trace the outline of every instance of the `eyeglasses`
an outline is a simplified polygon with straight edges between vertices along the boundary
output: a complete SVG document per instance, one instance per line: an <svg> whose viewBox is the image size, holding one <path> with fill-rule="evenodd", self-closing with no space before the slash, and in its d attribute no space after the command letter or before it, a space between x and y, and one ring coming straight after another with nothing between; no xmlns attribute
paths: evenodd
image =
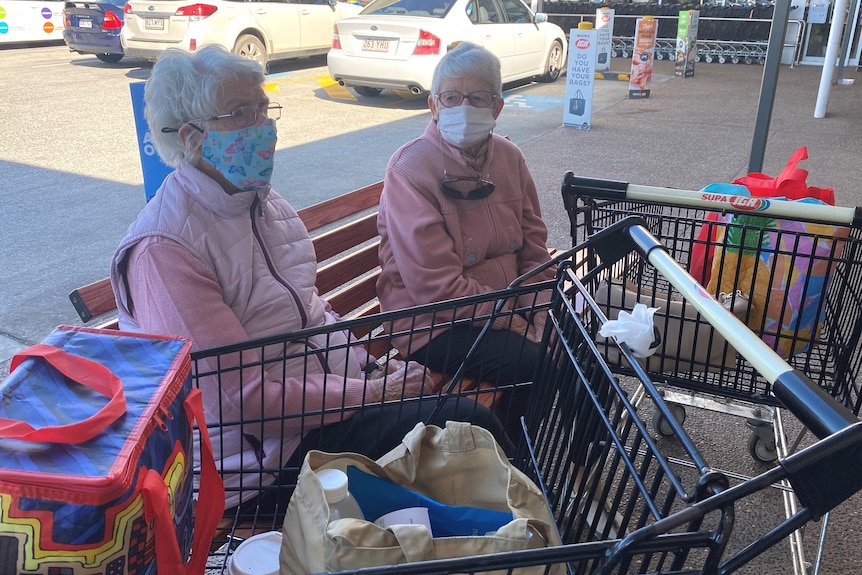
<svg viewBox="0 0 862 575"><path fill-rule="evenodd" d="M230 119L232 127L236 129L242 129L256 124L259 118L263 117L275 120L280 119L283 107L280 104L274 103L262 108L258 108L253 106L241 106L235 109L231 113L193 120L188 123L200 131L204 131L197 124L201 122ZM179 128L172 128L166 127L161 130L164 133L178 132Z"/></svg>
<svg viewBox="0 0 862 575"><path fill-rule="evenodd" d="M441 192L446 196L452 199L457 199L478 200L486 198L494 192L495 188L495 184L489 180L476 176L450 176L444 172L444 176L440 183ZM466 196L461 192L450 185L458 182L474 182L478 185L468 192Z"/></svg>
<svg viewBox="0 0 862 575"><path fill-rule="evenodd" d="M441 106L445 108L450 108L460 106L466 98L473 107L482 108L488 108L494 103L498 96L488 91L477 91L467 94L463 94L456 91L446 91L438 94L437 99Z"/></svg>
<svg viewBox="0 0 862 575"><path fill-rule="evenodd" d="M212 121L224 119L231 119L233 127L238 129L247 127L255 124L261 116L275 120L281 119L282 105L275 103L269 105L264 108L257 108L253 106L241 106L237 108L230 113L204 118L196 121Z"/></svg>

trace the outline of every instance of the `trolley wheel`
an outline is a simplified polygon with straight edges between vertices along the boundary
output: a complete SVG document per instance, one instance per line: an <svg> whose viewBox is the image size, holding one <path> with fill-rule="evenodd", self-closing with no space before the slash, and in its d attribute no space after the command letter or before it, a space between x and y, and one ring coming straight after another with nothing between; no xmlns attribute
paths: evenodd
<svg viewBox="0 0 862 575"><path fill-rule="evenodd" d="M740 58L738 57L732 57L731 59L731 63L734 64L739 64L740 60Z"/></svg>
<svg viewBox="0 0 862 575"><path fill-rule="evenodd" d="M713 62L713 58L712 55L707 55L704 57L704 61L707 63L711 63Z"/></svg>
<svg viewBox="0 0 862 575"><path fill-rule="evenodd" d="M702 61L702 57L698 52L695 57L695 62L700 62Z"/></svg>
<svg viewBox="0 0 862 575"><path fill-rule="evenodd" d="M772 463L776 461L778 457L777 451L774 440L766 439L756 432L752 432L749 438L747 446L750 456L755 460L762 463Z"/></svg>
<svg viewBox="0 0 862 575"><path fill-rule="evenodd" d="M726 63L726 58L724 55L720 55L719 57L718 55L718 63L722 64Z"/></svg>
<svg viewBox="0 0 862 575"><path fill-rule="evenodd" d="M672 427L665 417L660 411L656 411L653 416L652 423L654 430L660 435L666 437L674 436L675 435ZM680 425L684 424L686 417L685 407L677 404L668 404L668 408L674 418Z"/></svg>
<svg viewBox="0 0 862 575"><path fill-rule="evenodd" d="M630 58L632 55L629 51L625 50L622 53L622 57L625 58Z"/></svg>
<svg viewBox="0 0 862 575"><path fill-rule="evenodd" d="M656 51L655 55L655 59L659 61L663 60L664 59L664 55L662 52Z"/></svg>

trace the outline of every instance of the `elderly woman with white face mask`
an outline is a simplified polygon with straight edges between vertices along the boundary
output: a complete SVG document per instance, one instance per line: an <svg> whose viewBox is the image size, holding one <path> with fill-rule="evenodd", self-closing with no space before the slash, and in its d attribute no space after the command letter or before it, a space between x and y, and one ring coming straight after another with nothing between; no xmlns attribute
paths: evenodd
<svg viewBox="0 0 862 575"><path fill-rule="evenodd" d="M492 132L503 106L500 61L486 49L471 43L461 43L445 55L435 71L428 103L432 117L423 135L398 149L388 163L378 221L381 240L379 255L382 271L376 285L381 307L387 311L503 289L515 278L550 259L546 245L547 229L542 220L535 184L517 145ZM466 368L466 375L485 381L507 384L531 381L541 352L536 341L541 338L545 316L499 318L483 339L481 346ZM430 324L430 317L426 324L396 325L395 329L414 330L413 336L395 341L403 355L450 375L458 368L483 326L465 325L424 334L415 330ZM518 433L516 423L520 410L508 409L517 403L512 397L497 409L510 433ZM492 302L475 309L463 310L464 317L491 312ZM549 269L535 279L552 279L555 270Z"/></svg>

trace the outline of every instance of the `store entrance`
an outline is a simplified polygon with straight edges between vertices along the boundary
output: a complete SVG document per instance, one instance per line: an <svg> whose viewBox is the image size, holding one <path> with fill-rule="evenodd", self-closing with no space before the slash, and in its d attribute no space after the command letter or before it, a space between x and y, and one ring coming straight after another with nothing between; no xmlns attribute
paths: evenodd
<svg viewBox="0 0 862 575"><path fill-rule="evenodd" d="M812 0L807 8L806 20L807 24L800 63L805 64L823 64L832 20L832 9L833 3L827 0ZM844 66L858 66L860 62L860 49L862 45L860 41L860 27L862 27L862 15L860 15L860 0L851 0L849 4L851 11L848 19L855 24L847 29L851 36Z"/></svg>

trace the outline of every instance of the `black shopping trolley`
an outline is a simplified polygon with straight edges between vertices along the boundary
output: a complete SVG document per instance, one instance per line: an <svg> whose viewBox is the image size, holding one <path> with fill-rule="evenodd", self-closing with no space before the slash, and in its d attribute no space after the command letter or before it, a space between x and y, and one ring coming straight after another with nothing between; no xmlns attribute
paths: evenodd
<svg viewBox="0 0 862 575"><path fill-rule="evenodd" d="M445 321L489 322L496 316L523 312L523 307L499 303L517 297L532 311L547 308L549 317L542 340L544 352L529 388L529 398L513 462L536 482L544 492L564 545L548 548L364 569L361 573L429 574L507 572L532 566L532 572L605 573L733 573L754 560L789 533L833 508L862 487L862 424L847 410L801 373L791 368L713 299L704 294L637 218L630 218L608 227L558 258L562 261L555 282L512 288L486 295L349 321L320 330L308 330L226 348L195 353L196 381L203 387L226 382L230 375L263 368L262 356L271 358L265 361L316 360L313 353L269 357L264 347L287 349L287 344L318 334L347 329L362 334L350 343L364 351L388 347L392 321L428 312ZM781 460L781 465L746 481L728 476L710 466L678 423L671 425L678 441L670 444L652 436L639 408L630 401L633 390L639 386L667 418L673 418L665 401L624 344L618 352L634 366L632 380L621 378L609 368L596 343L597 332L608 319L592 297L601 280L617 262L637 257L667 280L735 346L751 351L752 366L769 381L779 400L819 437L814 444ZM735 507L783 479L789 479L803 504L795 515L772 524L758 520L760 532L743 540L734 537ZM254 533L280 528L283 509L256 507L227 513L210 561L214 574L223 571L235 542ZM222 469L223 474L253 474L250 489L272 489L262 476L293 464L286 457L275 470ZM454 393L447 384L436 401L461 401L471 393L500 393L508 390L504 387ZM225 421L209 430L216 437L225 425L254 430L262 421ZM454 310L487 309L486 302L497 302L491 314L457 314ZM538 294L550 288L554 295L549 305ZM284 417L322 417L321 411ZM576 257L587 250L594 256L588 261ZM412 399L401 399L407 415ZM345 406L332 411L337 415L353 408ZM284 480L278 489L290 490L292 485Z"/></svg>
<svg viewBox="0 0 862 575"><path fill-rule="evenodd" d="M574 243L633 213L642 216L648 227L676 259L759 336L852 413L859 414L862 361L862 213L859 209L735 196L722 189L693 192L577 177L568 172L561 187ZM768 380L748 361L749 354L739 354L696 310L684 302L666 280L631 258L619 262L594 294L611 317L637 301L661 309L656 314L667 353L661 351L642 363L659 386L676 422L685 422L685 405L745 417L752 428L747 450L756 461L769 463L797 448L805 435L799 434L789 442L778 401ZM665 413L656 412L653 428L663 436L674 433ZM630 372L630 367L607 347L602 349L617 373ZM796 573L806 572L801 540L793 542ZM790 497L784 501L791 514L796 503ZM812 573L819 568L821 545Z"/></svg>

